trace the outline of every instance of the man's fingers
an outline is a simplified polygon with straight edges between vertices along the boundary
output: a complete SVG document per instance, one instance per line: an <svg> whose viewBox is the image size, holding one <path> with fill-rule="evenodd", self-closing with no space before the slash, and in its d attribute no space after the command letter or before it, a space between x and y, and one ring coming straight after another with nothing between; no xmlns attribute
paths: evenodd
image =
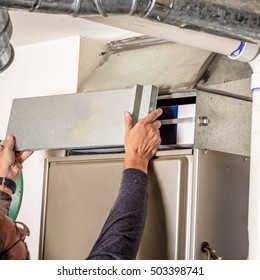
<svg viewBox="0 0 260 280"><path fill-rule="evenodd" d="M22 153L21 156L21 163L22 163L27 159L33 154L33 151L26 151Z"/></svg>
<svg viewBox="0 0 260 280"><path fill-rule="evenodd" d="M153 123L163 112L164 111L160 108L159 108L155 110L150 113L144 118L143 117L143 121L149 123Z"/></svg>
<svg viewBox="0 0 260 280"><path fill-rule="evenodd" d="M125 129L126 133L128 131L133 127L132 122L132 117L130 113L129 112L125 112L124 116L125 118Z"/></svg>
<svg viewBox="0 0 260 280"><path fill-rule="evenodd" d="M23 168L22 163L18 162L16 162L12 167L12 171L16 174L20 174L20 172L21 172Z"/></svg>
<svg viewBox="0 0 260 280"><path fill-rule="evenodd" d="M22 163L27 159L33 154L33 151L25 151L21 153L17 156L17 160L21 163Z"/></svg>
<svg viewBox="0 0 260 280"><path fill-rule="evenodd" d="M6 147L9 151L13 151L14 147L14 145L15 141L13 136L12 135L8 135L7 139L5 141L5 149Z"/></svg>
<svg viewBox="0 0 260 280"><path fill-rule="evenodd" d="M152 144L152 154L154 155L157 151L161 143L161 139L159 135L157 135L151 140Z"/></svg>
<svg viewBox="0 0 260 280"><path fill-rule="evenodd" d="M158 120L157 120L153 122L152 125L152 126L154 130L158 130L161 126L161 122Z"/></svg>

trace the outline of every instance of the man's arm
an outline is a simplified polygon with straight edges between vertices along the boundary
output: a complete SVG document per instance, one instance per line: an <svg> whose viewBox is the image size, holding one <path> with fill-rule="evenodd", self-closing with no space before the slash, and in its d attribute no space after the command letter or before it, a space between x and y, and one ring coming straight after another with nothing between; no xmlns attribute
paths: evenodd
<svg viewBox="0 0 260 280"><path fill-rule="evenodd" d="M14 149L14 145L15 141L14 137L11 135L7 137L5 143L0 141L0 200L0 210L7 215L9 211L10 206L12 199L12 195L15 191L15 183L19 175L22 170L22 164L32 153L32 151L28 151L21 153L19 152L15 153L13 149Z"/></svg>
<svg viewBox="0 0 260 280"><path fill-rule="evenodd" d="M101 260L116 259L135 259L137 254L145 223L147 210L147 202L148 198L147 193L148 181L147 170L149 161L155 154L161 142L159 130L161 123L155 120L161 115L162 110L158 109L150 114L146 117L138 122L134 127L132 124L132 118L130 114L126 112L125 119L125 159L124 163L125 169L122 175L121 185L118 196L103 227L100 235L87 259L97 259Z"/></svg>
<svg viewBox="0 0 260 280"><path fill-rule="evenodd" d="M123 172L121 185L119 193L114 205L110 212L99 237L94 246L88 258L89 259L102 259L106 260L113 259L135 259L138 249L144 227L147 209L147 183L148 181L147 174L137 169L127 169Z"/></svg>

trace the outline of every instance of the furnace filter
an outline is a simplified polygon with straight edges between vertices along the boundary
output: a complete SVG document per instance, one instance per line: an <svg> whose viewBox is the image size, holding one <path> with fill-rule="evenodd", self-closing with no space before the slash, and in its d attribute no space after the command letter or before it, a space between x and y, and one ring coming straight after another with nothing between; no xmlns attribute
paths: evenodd
<svg viewBox="0 0 260 280"><path fill-rule="evenodd" d="M159 118L163 124L160 129L161 136L162 140L162 145L185 145L185 146L194 144L195 115L196 111L196 104L189 104L185 105L178 105L162 107L163 113Z"/></svg>

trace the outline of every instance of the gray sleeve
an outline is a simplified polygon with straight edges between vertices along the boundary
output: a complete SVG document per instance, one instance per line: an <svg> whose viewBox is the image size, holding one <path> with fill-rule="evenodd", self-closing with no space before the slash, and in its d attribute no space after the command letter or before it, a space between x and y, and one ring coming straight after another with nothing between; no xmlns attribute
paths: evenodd
<svg viewBox="0 0 260 280"><path fill-rule="evenodd" d="M147 203L148 197L147 193L148 183L148 175L141 171L136 169L127 169L123 172L121 184L118 196L112 208L100 234L90 254L86 259L107 260L115 259L122 260L128 260L135 259L137 254L145 223L147 211Z"/></svg>

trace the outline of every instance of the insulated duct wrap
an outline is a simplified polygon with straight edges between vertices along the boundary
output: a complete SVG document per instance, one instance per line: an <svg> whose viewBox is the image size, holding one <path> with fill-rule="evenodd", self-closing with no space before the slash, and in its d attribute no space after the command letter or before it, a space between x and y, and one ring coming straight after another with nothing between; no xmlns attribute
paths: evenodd
<svg viewBox="0 0 260 280"><path fill-rule="evenodd" d="M260 0L252 0L245 4L243 0L145 0L0 0L0 71L6 69L12 61L14 54L12 47L9 43L12 31L12 26L6 9L21 10L26 10L30 12L37 12L53 14L68 14L77 17L87 18L89 16L101 15L105 17L111 15L123 15L136 16L150 20L154 22L160 22L167 25L212 34L227 38L250 43L255 46L260 44Z"/></svg>
<svg viewBox="0 0 260 280"><path fill-rule="evenodd" d="M12 33L12 27L8 12L4 10L0 9L0 72L4 70L10 65L12 61L14 56L14 52L12 47L10 43L9 43Z"/></svg>
<svg viewBox="0 0 260 280"><path fill-rule="evenodd" d="M59 14L67 14L84 17L91 15L100 15L104 16L115 15L133 15L168 24L191 30L200 31L243 41L260 44L260 0L256 0L248 1L245 6L244 0L150 0L0 0L0 7L4 7L10 9L27 10L31 12L37 12Z"/></svg>
<svg viewBox="0 0 260 280"><path fill-rule="evenodd" d="M6 0L0 0L0 6L10 9L23 10L27 10L31 12L38 12L60 14L70 14L76 16L98 15L99 14L104 16L116 14L120 15L125 14L138 14L139 10L142 12L146 10L151 6L154 1L148 0L139 1L133 0ZM166 0L160 2L173 2L173 0L168 1Z"/></svg>

